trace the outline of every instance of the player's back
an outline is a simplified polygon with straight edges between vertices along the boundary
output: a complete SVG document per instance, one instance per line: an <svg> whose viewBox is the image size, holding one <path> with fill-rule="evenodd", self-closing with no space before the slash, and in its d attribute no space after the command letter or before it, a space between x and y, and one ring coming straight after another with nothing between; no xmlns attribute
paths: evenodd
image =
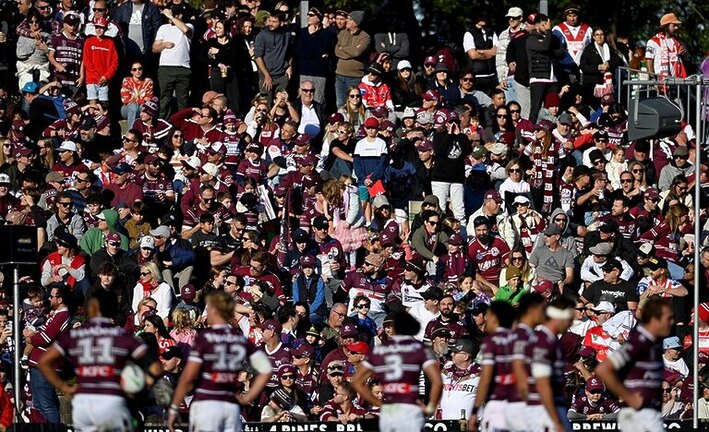
<svg viewBox="0 0 709 432"><path fill-rule="evenodd" d="M383 344L375 347L369 357L367 364L374 371L382 384L385 403L395 403L416 404L419 397L419 382L421 369L431 364L435 364L436 361L422 343L410 336L394 336Z"/></svg>
<svg viewBox="0 0 709 432"><path fill-rule="evenodd" d="M143 342L124 329L113 324L108 318L92 318L83 326L69 330L57 343L58 347L69 359L73 365L77 376L78 393L113 395L123 395L120 385L121 372L129 360L140 358L148 348Z"/></svg>
<svg viewBox="0 0 709 432"><path fill-rule="evenodd" d="M513 360L523 360L525 364L525 368L528 378L528 394L527 403L531 405L537 405L542 403L536 389L536 383L531 373L531 363L534 347L537 342L537 337L535 331L530 327L524 323L520 323L513 332Z"/></svg>
<svg viewBox="0 0 709 432"><path fill-rule="evenodd" d="M514 377L512 370L513 350L513 333L508 329L500 327L495 333L487 335L483 340L481 348L483 358L482 365L494 365L494 379L488 396L490 400L505 400L509 402L515 402L521 400L515 384Z"/></svg>
<svg viewBox="0 0 709 432"><path fill-rule="evenodd" d="M242 364L256 349L246 338L239 334L234 329L227 325L219 325L207 329L201 332L196 336L193 348L190 353L189 361L201 362L201 368L196 382L194 396L194 401L209 400L215 400L235 403L238 372L244 368Z"/></svg>

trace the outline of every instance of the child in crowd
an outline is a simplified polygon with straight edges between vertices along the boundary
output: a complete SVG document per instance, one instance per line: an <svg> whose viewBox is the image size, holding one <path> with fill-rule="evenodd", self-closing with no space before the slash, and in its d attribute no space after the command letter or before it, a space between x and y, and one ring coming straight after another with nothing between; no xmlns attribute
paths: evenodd
<svg viewBox="0 0 709 432"><path fill-rule="evenodd" d="M33 332L43 324L44 324L47 318L47 310L44 305L44 290L40 287L33 286L28 290L27 297L22 304L23 320L24 324L23 328L28 329ZM25 346L21 359L21 365L24 370L28 368L29 355L34 347L28 342Z"/></svg>
<svg viewBox="0 0 709 432"><path fill-rule="evenodd" d="M146 207L143 201L137 201L130 207L130 219L126 222L124 226L128 234L129 240L129 247L133 248L137 246L141 237L149 235L150 225L145 219Z"/></svg>

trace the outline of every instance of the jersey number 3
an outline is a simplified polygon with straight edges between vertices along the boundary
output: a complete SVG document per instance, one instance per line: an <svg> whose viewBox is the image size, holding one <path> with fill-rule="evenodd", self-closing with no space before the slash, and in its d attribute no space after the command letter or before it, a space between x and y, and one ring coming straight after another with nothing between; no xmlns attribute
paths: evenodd
<svg viewBox="0 0 709 432"><path fill-rule="evenodd" d="M390 382L394 382L402 378L403 373L402 368L403 361L401 355L396 354L392 354L385 357L386 370L385 375L385 379Z"/></svg>

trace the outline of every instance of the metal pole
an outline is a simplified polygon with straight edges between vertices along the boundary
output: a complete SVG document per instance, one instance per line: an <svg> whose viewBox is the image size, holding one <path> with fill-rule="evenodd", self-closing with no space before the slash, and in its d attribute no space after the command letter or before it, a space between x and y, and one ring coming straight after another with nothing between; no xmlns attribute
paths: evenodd
<svg viewBox="0 0 709 432"><path fill-rule="evenodd" d="M694 257L694 310L698 312L699 302L700 280L699 276L700 270L700 249L699 245L700 235L700 217L701 213L700 202L701 171L700 166L701 143L699 139L702 135L701 96L703 85L703 81L699 79L695 89L696 95L696 127L695 134L697 141L695 148L695 159L694 212L695 216L694 231L695 240ZM698 333L698 327L695 314L695 322L693 330L693 361L694 365L693 388L693 429L697 430L699 426L698 411L696 405L699 399L698 370L698 344L699 340Z"/></svg>
<svg viewBox="0 0 709 432"><path fill-rule="evenodd" d="M21 371L20 364L20 353L22 345L20 337L21 336L20 327L20 301L19 278L19 265L14 263L13 272L14 279L13 292L13 316L14 358L14 380L15 406L16 422L19 423L20 419L21 389L21 379L20 375Z"/></svg>

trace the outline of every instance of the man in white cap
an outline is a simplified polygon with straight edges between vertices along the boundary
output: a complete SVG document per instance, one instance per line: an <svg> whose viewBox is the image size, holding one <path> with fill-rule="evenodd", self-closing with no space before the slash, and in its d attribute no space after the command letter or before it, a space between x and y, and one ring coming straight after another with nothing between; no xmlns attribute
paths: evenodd
<svg viewBox="0 0 709 432"><path fill-rule="evenodd" d="M679 26L682 22L678 20L674 13L669 13L662 16L660 20L660 31L647 41L645 57L648 71L657 74L661 80L667 77L672 77L685 78L687 73L681 57L686 52L686 48L674 36Z"/></svg>
<svg viewBox="0 0 709 432"><path fill-rule="evenodd" d="M620 343L613 339L603 326L616 312L615 306L610 301L601 301L591 309L593 315L592 319L597 325L586 332L582 345L590 347L596 351L598 361L604 361L609 353L616 350L620 347Z"/></svg>
<svg viewBox="0 0 709 432"><path fill-rule="evenodd" d="M665 370L670 370L681 374L685 379L689 373L689 369L686 363L682 357L682 344L678 336L672 336L664 339L663 342L663 359Z"/></svg>
<svg viewBox="0 0 709 432"><path fill-rule="evenodd" d="M515 73L514 67L509 68L506 57L508 43L517 36L516 34L524 29L523 9L517 7L511 7L505 16L508 20L509 25L507 29L503 30L498 37L496 57L496 67L499 80L506 93L507 101L516 100L513 82L514 73Z"/></svg>

